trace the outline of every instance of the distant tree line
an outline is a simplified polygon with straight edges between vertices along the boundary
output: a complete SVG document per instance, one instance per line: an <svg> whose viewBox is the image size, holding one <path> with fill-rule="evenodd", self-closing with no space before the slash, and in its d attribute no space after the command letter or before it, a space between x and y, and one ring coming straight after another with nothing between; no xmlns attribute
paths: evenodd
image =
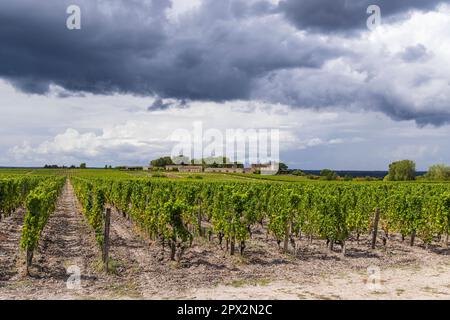
<svg viewBox="0 0 450 320"><path fill-rule="evenodd" d="M235 162L231 162L229 158L225 157L211 157L199 159L190 159L185 156L181 155L173 158L169 157L162 157L151 161L150 165L155 168L162 168L168 165L202 165L203 167L218 168L230 168L234 166L239 168L243 168L245 166L241 163Z"/></svg>
<svg viewBox="0 0 450 320"><path fill-rule="evenodd" d="M151 161L150 163L152 167L164 167L167 165L173 165L174 163L171 158L172 157L162 157Z"/></svg>
<svg viewBox="0 0 450 320"><path fill-rule="evenodd" d="M66 165L61 166L53 164L54 165L45 164L44 167L46 169L75 169L79 168L81 169L85 169L87 168L86 163L81 163L79 167L77 167L74 165L68 166L64 166Z"/></svg>

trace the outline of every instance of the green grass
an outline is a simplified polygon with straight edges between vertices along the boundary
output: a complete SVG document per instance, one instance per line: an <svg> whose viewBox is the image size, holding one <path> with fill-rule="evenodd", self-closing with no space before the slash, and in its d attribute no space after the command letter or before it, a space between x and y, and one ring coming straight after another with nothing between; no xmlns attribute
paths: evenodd
<svg viewBox="0 0 450 320"><path fill-rule="evenodd" d="M403 294L406 290L404 289L398 288L400 289L396 289L396 293L398 297L399 296Z"/></svg>
<svg viewBox="0 0 450 320"><path fill-rule="evenodd" d="M246 286L266 286L270 284L270 280L266 279L262 278L264 279L254 279L256 280L242 279L234 280L230 283L226 284L235 288L240 288Z"/></svg>

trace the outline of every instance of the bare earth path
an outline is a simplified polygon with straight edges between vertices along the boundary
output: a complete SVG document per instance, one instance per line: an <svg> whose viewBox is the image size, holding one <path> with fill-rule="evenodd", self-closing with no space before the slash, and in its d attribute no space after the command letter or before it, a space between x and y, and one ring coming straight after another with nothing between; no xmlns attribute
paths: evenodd
<svg viewBox="0 0 450 320"><path fill-rule="evenodd" d="M117 259L124 268L124 275L129 276L129 282L137 292L139 298L150 299L153 297L152 289L152 266L155 259L148 245L142 237L140 237L138 232L131 222L121 216L117 211L113 209L111 223L111 255L113 259Z"/></svg>
<svg viewBox="0 0 450 320"><path fill-rule="evenodd" d="M420 245L412 248L399 241L390 241L388 249L368 250L368 238L358 245L350 243L347 256L343 257L337 252L329 252L324 246L323 241L316 241L312 244L300 243L301 250L297 256L285 255L278 251L274 239L267 241L264 231L255 230L254 239L249 241L244 257L231 257L219 248L216 238L212 243L202 239L196 239L192 248L188 250L180 264L169 261L167 249L163 254L159 243L153 243L140 234L132 223L113 210L111 224L111 273L107 275L102 271L100 261L101 254L91 229L83 216L71 185L67 183L58 202L55 213L51 216L42 236L39 250L35 256L30 278L23 275L24 263L19 247L23 210L0 222L0 299L426 299L450 299L450 267L449 250L437 247L427 250ZM67 287L68 269L80 271L81 278L80 287L74 290ZM366 269L371 266L380 267L375 277L369 276ZM368 286L374 278L374 286Z"/></svg>
<svg viewBox="0 0 450 320"><path fill-rule="evenodd" d="M24 209L19 209L9 217L3 218L0 222L0 291L3 283L16 277L18 273L18 262L20 254L18 245L20 240L24 215Z"/></svg>
<svg viewBox="0 0 450 320"><path fill-rule="evenodd" d="M76 205L71 185L67 184L64 187L63 193L55 212L49 221L44 231L41 241L40 251L46 254L40 255L36 262L38 266L38 272L41 277L58 278L66 278L66 271L69 266L76 266L83 270L87 270L89 258L90 250L85 250L90 248L89 239L85 236L90 234L86 229L82 216L75 211Z"/></svg>
<svg viewBox="0 0 450 320"><path fill-rule="evenodd" d="M295 283L284 281L276 281L271 283L260 285L225 286L221 285L214 288L193 289L187 298L194 299L219 299L248 300L285 299L289 300L304 299L337 299L376 300L381 299L385 300L400 299L450 299L450 264L443 263L436 266L417 267L411 267L380 269L379 278L372 283L369 274L365 272L353 272L326 276L311 283Z"/></svg>

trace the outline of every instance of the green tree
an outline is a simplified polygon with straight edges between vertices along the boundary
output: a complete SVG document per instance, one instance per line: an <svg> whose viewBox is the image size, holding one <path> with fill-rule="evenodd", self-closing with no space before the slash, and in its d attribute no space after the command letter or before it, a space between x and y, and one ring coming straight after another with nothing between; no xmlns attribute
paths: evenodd
<svg viewBox="0 0 450 320"><path fill-rule="evenodd" d="M435 164L437 165L432 165L425 176L427 179L432 180L439 181L450 180L450 166L448 166L444 164Z"/></svg>
<svg viewBox="0 0 450 320"><path fill-rule="evenodd" d="M86 163L81 163L80 165L80 169L86 169L87 167Z"/></svg>
<svg viewBox="0 0 450 320"><path fill-rule="evenodd" d="M284 163L281 163L280 161L279 166L279 172L286 172L288 170L288 166Z"/></svg>
<svg viewBox="0 0 450 320"><path fill-rule="evenodd" d="M416 176L416 165L414 161L410 160L404 160L400 161L394 162L389 165L389 173L386 179L386 180L391 181L406 181L415 180Z"/></svg>
<svg viewBox="0 0 450 320"><path fill-rule="evenodd" d="M170 157L163 157L153 160L150 162L151 166L156 167L164 167L167 165L173 165L174 163Z"/></svg>
<svg viewBox="0 0 450 320"><path fill-rule="evenodd" d="M337 174L333 171L329 169L322 169L320 175L326 180L336 180L337 178Z"/></svg>

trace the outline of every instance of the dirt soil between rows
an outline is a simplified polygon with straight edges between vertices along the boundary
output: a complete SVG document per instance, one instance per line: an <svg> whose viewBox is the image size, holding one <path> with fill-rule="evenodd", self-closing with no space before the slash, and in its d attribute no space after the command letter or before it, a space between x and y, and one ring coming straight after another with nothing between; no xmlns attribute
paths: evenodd
<svg viewBox="0 0 450 320"><path fill-rule="evenodd" d="M377 250L370 250L369 237L362 238L359 244L352 241L348 243L346 257L342 256L338 250L331 252L327 249L324 241L315 240L311 243L307 240L298 241L299 249L296 255L280 253L276 240L266 238L266 232L261 229L254 230L253 240L248 241L244 256L230 256L220 248L217 240L196 239L180 263L170 262L168 248L163 252L160 244L149 240L129 221L112 209L111 229L110 274L103 273L101 261L101 251L95 241L94 233L83 216L71 184L66 183L55 212L50 218L42 234L39 249L35 256L30 276L26 276L24 255L19 246L24 210L19 210L14 214L0 221L0 299L255 299L259 300L270 299L450 299L450 267L449 250L437 245L426 248L420 243L413 247L394 239L384 248L379 243ZM74 280L79 272L81 281Z"/></svg>

